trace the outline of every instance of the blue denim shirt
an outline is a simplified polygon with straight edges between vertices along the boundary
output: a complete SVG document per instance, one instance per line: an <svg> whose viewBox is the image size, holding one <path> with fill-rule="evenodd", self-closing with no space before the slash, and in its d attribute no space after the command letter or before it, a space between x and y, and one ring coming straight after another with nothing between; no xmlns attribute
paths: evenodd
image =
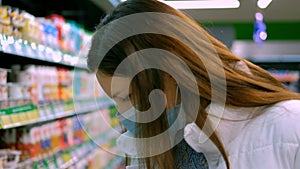
<svg viewBox="0 0 300 169"><path fill-rule="evenodd" d="M184 139L179 143L179 144L174 147L175 159L175 165L176 169L208 169L208 164L206 159L203 153L199 153L194 150L188 145Z"/></svg>
<svg viewBox="0 0 300 169"><path fill-rule="evenodd" d="M174 155L175 167L174 169L209 169L207 161L203 153L196 152L196 151L189 146L187 142L183 139L180 143L173 148ZM132 162L134 163L126 167L126 169L145 169L146 167L142 165L138 165L137 162L138 161Z"/></svg>

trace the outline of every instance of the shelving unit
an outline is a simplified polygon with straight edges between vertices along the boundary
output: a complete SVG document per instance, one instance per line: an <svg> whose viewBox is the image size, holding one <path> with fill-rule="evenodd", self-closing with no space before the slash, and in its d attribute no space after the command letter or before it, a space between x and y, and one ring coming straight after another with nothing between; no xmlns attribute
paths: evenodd
<svg viewBox="0 0 300 169"><path fill-rule="evenodd" d="M116 135L112 135L108 130L107 132L102 133L98 136L92 140L89 140L76 146L78 147L82 146L80 147L86 146L87 148L83 150L79 148L71 153L69 153L66 161L62 162L62 164L58 167L61 169L67 169L78 164L82 165L83 164L87 162L89 158L91 158L96 154L101 152L102 151L100 147L104 146L108 143L104 143L103 138L110 139L112 139L116 137ZM114 168L118 166L123 162L124 162L124 158L116 156L112 159L106 162L107 163L103 165L103 168L105 168L109 169ZM48 159L52 158L58 154L61 154L65 152L61 151L60 151L51 157L48 157ZM47 159L41 159L43 160L38 160L41 161L47 161ZM120 131L120 128L116 128L114 129Z"/></svg>
<svg viewBox="0 0 300 169"><path fill-rule="evenodd" d="M67 66L73 66L78 68L87 69L86 63L86 59L82 56L77 56L55 49L40 44L32 43L28 42L28 41L12 37L13 36L1 35L0 33L0 52L3 52L3 56L5 54L9 54L16 55L21 57L25 57L38 60L50 62L59 64Z"/></svg>
<svg viewBox="0 0 300 169"><path fill-rule="evenodd" d="M296 92L300 92L300 55L291 57L293 56L288 57L283 60L278 59L274 59L269 61L261 59L259 60L251 60L252 62L269 71L273 77L277 78L280 81L289 89Z"/></svg>
<svg viewBox="0 0 300 169"><path fill-rule="evenodd" d="M109 107L114 105L114 104L110 99L106 98L101 98L97 100L98 104L95 105L95 101L91 101L85 102L83 105L82 103L78 106L81 109L77 110L76 111L74 107L66 111L64 111L64 110L73 103L69 103L63 106L64 107L65 107L63 111L60 111L60 113L56 113L51 115L46 116L37 118L33 120L27 120L20 122L3 125L0 126L0 129L7 129L25 126L28 125L29 125L51 121L62 118L64 118L72 116L86 113L100 109ZM15 108L9 108L11 109L1 110L0 109L0 114L7 114L5 113L12 110ZM32 107L32 105L29 105L31 107L28 109L32 110L32 108L34 108L35 111L38 111L37 107ZM29 106L27 105L22 106L24 107ZM23 109L23 111L27 111L25 110Z"/></svg>
<svg viewBox="0 0 300 169"><path fill-rule="evenodd" d="M263 43L256 43L251 40L235 40L231 49L233 53L256 64L268 71L276 78L284 84L285 84L287 88L293 91L300 92L300 82L299 78L300 68L300 47L299 49L300 41L298 40L268 40Z"/></svg>
<svg viewBox="0 0 300 169"><path fill-rule="evenodd" d="M64 120L73 119L73 121L80 120L81 116L88 116L97 110L110 111L107 109L114 108L114 102L107 97L103 95L101 97L91 98L86 97L80 98L76 98L66 101L49 101L49 103L43 106L30 103L15 106L7 108L0 108L0 133L8 134L32 129L42 127L60 120ZM102 146L114 148L115 141L109 141L114 139L118 136L109 130L100 130L100 133L95 137L89 137L85 136L86 140L77 144L71 145L66 149L59 149L53 150L50 154L43 157L27 158L22 157L18 164L13 167L16 169L24 169L31 168L38 169L42 168L47 169L55 168L66 169L80 169L84 167L91 166L95 162L94 168L100 166L105 169L117 168L124 163L124 157L113 156L109 159L107 159L108 153L101 149ZM68 53L42 45L33 43L20 39L0 34L0 52L2 59L9 58L11 64L13 61L12 57L17 58L26 58L26 62L20 64L30 64L31 60L38 64L40 60L43 66L47 64L62 67L69 69L73 68L80 72L86 72L87 70L85 57L73 55ZM121 128L117 127L115 118L111 116L111 123L117 131L121 132ZM52 139L44 140L45 138L40 143L42 147ZM101 164L97 164L95 161L104 157ZM26 146L26 140L23 144ZM85 124L81 124L83 128ZM14 148L18 150L18 146ZM79 87L75 85L74 88ZM93 94L91 97L95 97ZM25 150L19 150L22 152Z"/></svg>
<svg viewBox="0 0 300 169"><path fill-rule="evenodd" d="M0 149L7 149L7 156L0 158L0 168L8 169L74 169L91 168L95 169L110 168L116 168L122 165L124 158L116 157L100 148L115 148L115 140L121 130L116 123L114 115L114 102L104 95L103 91L95 86L95 76L88 73L84 49L84 45L90 37L90 33L79 25L58 15L50 15L43 17L36 17L24 9L18 9L17 3L21 6L24 2L15 1L9 6L0 6L0 55L2 60L0 66ZM15 161L9 166L6 158L13 149L19 153L15 155ZM98 159L103 159L101 164L97 163ZM107 159L108 155L113 157ZM115 129L117 132L110 131Z"/></svg>

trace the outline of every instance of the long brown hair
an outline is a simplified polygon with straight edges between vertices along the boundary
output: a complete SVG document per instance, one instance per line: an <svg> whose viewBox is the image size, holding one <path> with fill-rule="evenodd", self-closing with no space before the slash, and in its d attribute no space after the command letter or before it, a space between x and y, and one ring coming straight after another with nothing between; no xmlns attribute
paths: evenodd
<svg viewBox="0 0 300 169"><path fill-rule="evenodd" d="M203 33L212 45L218 56L222 62L222 68L224 69L226 80L226 104L235 106L246 107L252 107L270 105L282 101L292 99L300 99L300 95L286 90L282 84L274 78L266 71L248 61L236 56L223 44L212 36L194 21L181 12L170 7L156 0L128 0L118 6L108 15L102 20L97 29L98 30L104 26L122 17L132 14L147 12L157 12L169 14L179 17L186 21L189 25ZM98 54L104 51L99 50L99 46L110 40L109 36L118 36L118 32L113 32L107 31L105 36L96 32L93 37L91 49L88 56L88 65L91 70L95 70L113 77L115 71L120 63L130 54L143 49L152 48L158 48L166 50L174 54L187 64L196 78L198 89L197 93L201 101L197 118L195 123L207 133L212 129L210 128L203 129L203 127L208 115L205 109L211 102L211 94L213 90L218 94L224 92L219 89L212 89L208 71L214 72L216 65L204 65L202 58L215 62L211 52L202 49L203 53L197 54L188 46L177 39L162 35L150 33L140 34L129 37L116 44L105 56L99 65L97 63ZM134 105L139 105L139 110L147 110L150 106L148 96L153 89L158 89L165 90L164 78L167 73L160 70L153 69L149 69L141 72L133 79L131 88L132 92L131 98ZM168 127L166 120L166 114L164 111L161 116L155 120L147 124L137 124L143 131L137 134L137 137L151 137L166 130ZM147 158L139 159L141 163L146 162L148 168L153 168L158 167L162 169L174 168L174 159L172 149L162 154ZM208 44L200 37L195 37L195 35L173 23L168 23L169 27L184 35L185 39L195 39L196 46L203 48ZM223 146L217 135L214 131L209 137L219 149L225 160L228 168L230 168L230 164ZM250 70L251 74L233 68L232 64L242 61L247 65ZM169 64L168 60L162 60L156 63L162 65ZM152 147L144 147L146 152ZM216 77L222 79L221 75L216 75ZM188 77L181 77L188 81ZM190 88L185 86L187 90Z"/></svg>

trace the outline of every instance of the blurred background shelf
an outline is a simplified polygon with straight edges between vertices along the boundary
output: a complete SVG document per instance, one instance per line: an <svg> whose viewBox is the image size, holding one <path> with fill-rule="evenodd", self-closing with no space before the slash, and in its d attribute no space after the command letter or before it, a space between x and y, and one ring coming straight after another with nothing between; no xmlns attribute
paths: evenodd
<svg viewBox="0 0 300 169"><path fill-rule="evenodd" d="M87 69L86 63L86 59L82 56L78 56L66 53L59 50L48 47L41 44L31 43L25 40L15 38L11 36L3 35L0 34L0 52L2 52L6 54L10 54L22 57L26 57L28 58L35 59L52 63L60 64L62 65L75 67L85 69ZM0 54L3 55L5 54Z"/></svg>
<svg viewBox="0 0 300 169"><path fill-rule="evenodd" d="M83 114L101 109L109 107L114 106L114 104L110 99L106 98L102 98L98 99L93 99L87 100L82 103L78 102L73 102L66 104L59 105L55 105L55 107L59 109L59 110L54 111L50 114L44 116L40 116L41 114L40 110L33 106L33 110L37 112L39 116L35 119L31 120L22 120L22 122L17 122L15 123L10 121L10 124L2 124L0 123L0 129L9 129L29 125L46 122L68 117ZM2 111L2 115L6 113L3 113L8 110L1 110L0 108L0 114ZM3 116L0 116L1 117L0 121L1 122ZM23 113L27 111L23 109ZM11 110L15 108L14 107L9 109ZM32 109L28 110L28 111L32 111ZM65 110L65 109L70 109L66 111ZM29 105L24 105L25 107Z"/></svg>

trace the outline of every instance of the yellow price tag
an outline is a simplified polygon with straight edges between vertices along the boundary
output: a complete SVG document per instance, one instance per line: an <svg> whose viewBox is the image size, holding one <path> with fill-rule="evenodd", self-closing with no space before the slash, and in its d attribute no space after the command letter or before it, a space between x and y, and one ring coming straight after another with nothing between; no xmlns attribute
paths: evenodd
<svg viewBox="0 0 300 169"><path fill-rule="evenodd" d="M12 123L9 115L2 115L1 117L0 115L1 119L2 126L8 125Z"/></svg>
<svg viewBox="0 0 300 169"><path fill-rule="evenodd" d="M27 113L28 120L34 120L34 113L35 112L31 111Z"/></svg>
<svg viewBox="0 0 300 169"><path fill-rule="evenodd" d="M20 122L24 122L28 121L27 114L28 113L20 113L19 116Z"/></svg>
<svg viewBox="0 0 300 169"><path fill-rule="evenodd" d="M39 114L38 110L34 110L32 111L33 117L33 119L39 119L40 118L40 114Z"/></svg>
<svg viewBox="0 0 300 169"><path fill-rule="evenodd" d="M12 123L16 123L20 122L19 114L12 114L10 115Z"/></svg>
<svg viewBox="0 0 300 169"><path fill-rule="evenodd" d="M63 155L62 158L64 162L69 162L67 161L71 160L71 157L69 153L67 153Z"/></svg>

